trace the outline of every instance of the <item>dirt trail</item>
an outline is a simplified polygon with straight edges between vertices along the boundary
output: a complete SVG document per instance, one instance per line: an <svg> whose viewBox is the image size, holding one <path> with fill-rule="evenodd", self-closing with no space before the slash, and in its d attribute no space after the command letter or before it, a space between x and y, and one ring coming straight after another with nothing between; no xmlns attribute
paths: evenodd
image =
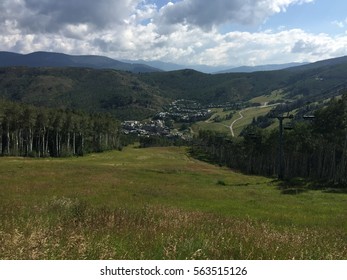
<svg viewBox="0 0 347 280"><path fill-rule="evenodd" d="M234 125L238 122L244 118L244 117L243 113L248 110L254 108L262 108L273 107L281 104L282 103L277 103L269 105L268 106L268 102L266 102L262 105L257 107L249 107L242 110L238 112L240 116L240 117L232 122L230 126L230 129L232 137L235 137L234 129Z"/></svg>
<svg viewBox="0 0 347 280"><path fill-rule="evenodd" d="M232 122L230 126L230 129L232 137L235 137L235 135L233 127L236 123L244 118L243 114L242 113L250 108L247 108L238 112L240 116L240 117Z"/></svg>

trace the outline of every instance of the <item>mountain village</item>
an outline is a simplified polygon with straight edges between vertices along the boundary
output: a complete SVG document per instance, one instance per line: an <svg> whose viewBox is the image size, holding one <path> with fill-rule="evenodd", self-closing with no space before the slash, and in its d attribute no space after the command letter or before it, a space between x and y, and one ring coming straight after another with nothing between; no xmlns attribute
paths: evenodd
<svg viewBox="0 0 347 280"><path fill-rule="evenodd" d="M212 114L212 110L203 106L197 102L189 100L180 99L174 101L169 105L163 108L163 111L157 113L151 120L143 122L139 121L124 121L122 124L123 133L126 135L132 135L144 137L157 136L163 136L169 138L185 138L185 134L179 131L173 127L173 122L182 123L189 123L206 120L210 118Z"/></svg>

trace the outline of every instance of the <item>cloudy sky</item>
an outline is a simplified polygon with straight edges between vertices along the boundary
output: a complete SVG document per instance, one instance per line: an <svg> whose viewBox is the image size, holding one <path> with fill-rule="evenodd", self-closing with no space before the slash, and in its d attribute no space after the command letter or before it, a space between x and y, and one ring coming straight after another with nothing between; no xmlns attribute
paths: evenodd
<svg viewBox="0 0 347 280"><path fill-rule="evenodd" d="M51 51L72 54L92 54L103 55L116 59L131 59L158 60L188 65L190 64L223 65L233 66L275 64L293 62L314 61L347 55L347 0L202 0L18 0L0 0L0 50L27 53L38 51Z"/></svg>

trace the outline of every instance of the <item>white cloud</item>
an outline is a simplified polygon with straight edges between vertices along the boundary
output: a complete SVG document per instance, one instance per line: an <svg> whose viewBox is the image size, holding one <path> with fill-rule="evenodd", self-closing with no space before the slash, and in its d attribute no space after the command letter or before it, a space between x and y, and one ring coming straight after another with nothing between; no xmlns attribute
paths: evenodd
<svg viewBox="0 0 347 280"><path fill-rule="evenodd" d="M287 7L294 4L300 4L313 2L313 0L249 0L216 0L212 1L190 0L185 0L173 4L171 3L161 8L159 15L156 20L161 27L167 25L171 26L176 24L180 24L199 27L205 30L210 30L213 26L217 26L228 22L249 25L261 23L268 17L276 13L279 13L286 10Z"/></svg>
<svg viewBox="0 0 347 280"><path fill-rule="evenodd" d="M140 0L123 0L119 1L101 0L96 1L92 0L61 0L57 1L53 0L2 0L0 14L0 21L3 22L9 20L15 23L22 33L32 34L33 33L56 33L66 28L66 26L75 26L88 25L88 28L98 30L108 28L116 25L120 25L131 16L142 1Z"/></svg>
<svg viewBox="0 0 347 280"><path fill-rule="evenodd" d="M284 26L278 29L254 32L243 32L233 31L222 35L218 29L218 24L230 21L247 24L261 22L271 15L283 11L291 5L311 2L311 0L222 0L209 1L187 0L169 4L158 10L156 6L147 1L135 0L102 0L98 1L86 0L59 0L3 0L0 4L0 45L2 49L24 53L41 50L61 52L72 54L95 54L104 55L118 59L124 58L133 59L160 60L184 64L233 65L232 66L291 62L296 61L313 61L347 54L347 34L336 36L330 36L326 34L312 34L300 29L287 30Z"/></svg>

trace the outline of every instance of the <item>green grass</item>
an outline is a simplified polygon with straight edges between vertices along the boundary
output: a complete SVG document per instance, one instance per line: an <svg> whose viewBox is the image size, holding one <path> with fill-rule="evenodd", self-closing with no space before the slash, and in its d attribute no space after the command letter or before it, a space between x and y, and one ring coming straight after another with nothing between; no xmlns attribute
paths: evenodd
<svg viewBox="0 0 347 280"><path fill-rule="evenodd" d="M223 111L223 109L219 108L215 108L211 110L213 110L213 115L212 115L209 120L197 122L192 125L192 130L193 130L195 134L197 134L199 130L208 130L217 131L223 133L230 134L230 128L231 121L229 120L225 120L225 117L233 111ZM220 117L223 121L219 122L215 122L214 120L216 117Z"/></svg>
<svg viewBox="0 0 347 280"><path fill-rule="evenodd" d="M236 122L233 127L235 135L236 136L238 136L244 128L252 123L254 117L255 118L265 115L271 111L272 107L253 107L249 108L245 109L247 110L242 111L243 117L240 121ZM232 122L240 117L239 113L235 114L232 120Z"/></svg>
<svg viewBox="0 0 347 280"><path fill-rule="evenodd" d="M90 155L81 158L53 159L0 158L0 259L234 259L347 259L347 195L310 191L295 195L283 195L279 189L277 183L270 178L248 176L193 159L188 156L185 148L159 148L141 149L130 147L121 152L117 151Z"/></svg>

